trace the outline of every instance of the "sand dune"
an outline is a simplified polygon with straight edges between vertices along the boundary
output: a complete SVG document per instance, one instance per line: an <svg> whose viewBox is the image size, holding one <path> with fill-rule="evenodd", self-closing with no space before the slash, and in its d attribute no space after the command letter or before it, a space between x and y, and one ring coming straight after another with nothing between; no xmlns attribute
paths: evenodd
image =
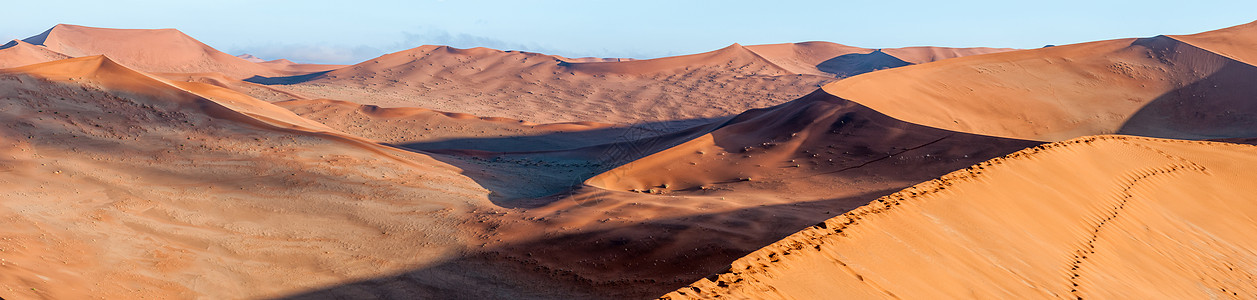
<svg viewBox="0 0 1257 300"><path fill-rule="evenodd" d="M277 59L275 60L260 62L259 64L267 67L271 69L276 70L290 74L305 74L329 71L345 67L347 65L321 64L307 64L297 63L284 59Z"/></svg>
<svg viewBox="0 0 1257 300"><path fill-rule="evenodd" d="M1 67L14 67L72 57L106 55L119 63L141 71L159 73L220 73L232 78L243 79L255 76L286 76L331 70L344 66L334 65L295 64L285 61L257 63L221 52L175 29L120 29L100 28L63 24L58 24L47 31L22 41L48 52L59 54L25 55L23 60L0 60Z"/></svg>
<svg viewBox="0 0 1257 300"><path fill-rule="evenodd" d="M966 56L1005 52L1014 51L1019 49L978 47L972 48L962 48L932 47L926 46L924 47L914 47L894 48L880 49L884 52L901 60L914 64L919 64L948 59Z"/></svg>
<svg viewBox="0 0 1257 300"><path fill-rule="evenodd" d="M0 47L0 68L10 68L45 62L70 58L69 56L59 53L19 40L14 40Z"/></svg>
<svg viewBox="0 0 1257 300"><path fill-rule="evenodd" d="M1257 65L1257 51L1253 50L1257 43L1257 22L1253 22L1222 29L1190 35L1175 35L1169 37L1208 50L1251 65Z"/></svg>
<svg viewBox="0 0 1257 300"><path fill-rule="evenodd" d="M60 24L39 35L24 40L30 43L45 47L50 50L73 57L100 55L107 55L124 65L148 72L178 73L219 72L235 78L245 78L255 75L274 75L278 72L219 51L192 38L175 29L112 29Z"/></svg>
<svg viewBox="0 0 1257 300"><path fill-rule="evenodd" d="M170 82L130 69L101 56L65 60L0 71L0 96L5 98L0 115L7 125L0 132L0 190L3 237L0 288L7 291L4 298L238 298L273 297L348 280L368 278L437 262L459 251L471 234L455 226L464 210L486 204L485 191L453 167L420 154L381 146L364 139L344 135L265 102L205 84Z"/></svg>
<svg viewBox="0 0 1257 300"><path fill-rule="evenodd" d="M1207 48L1218 43L1201 42L1222 35L1257 35L1245 26L1188 36L1114 40L959 58L858 76L825 86L825 90L908 122L957 131L1005 137L1051 141L1086 135L1112 133L1160 137L1193 139L1243 137L1256 135L1253 117L1257 109L1247 95L1257 92L1247 79L1257 74L1257 67L1232 58L1245 53L1242 47L1224 49L1228 55L1182 41L1191 40ZM1236 38L1234 44L1246 39Z"/></svg>
<svg viewBox="0 0 1257 300"><path fill-rule="evenodd" d="M1119 136L1081 138L1029 149L965 169L902 191L795 234L734 262L727 271L665 295L664 299L715 298L798 299L847 298L1246 298L1257 292L1252 278L1257 261L1251 237L1257 205L1247 200L1254 191L1251 172L1257 148L1245 145L1165 140Z"/></svg>
<svg viewBox="0 0 1257 300"><path fill-rule="evenodd" d="M858 104L818 91L808 96L776 107L747 112L725 123L718 129L683 144L614 169L590 179L587 184L611 190L665 193L719 189L731 184L749 185L738 189L740 194L755 190L798 195L813 194L817 199L833 195L838 187L864 191L898 187L906 182L919 182L986 159L1038 144L1037 142L995 138L935 129L895 120ZM876 176L881 180L856 180L852 178ZM909 168L914 172L903 172Z"/></svg>
<svg viewBox="0 0 1257 300"><path fill-rule="evenodd" d="M808 75L762 76L752 74L762 68L775 68L761 60L741 60L754 55L744 50L734 49L702 57L723 59L700 66L671 66L645 61L577 63L564 61L561 57L526 52L502 51L484 48L458 49L442 46L426 46L391 54L314 77L288 82L281 78L257 83L298 83L279 87L314 98L335 99L385 107L418 107L490 117L507 117L542 123L592 121L623 124L667 120L701 119L735 114L749 108L768 106L802 96L831 79ZM643 70L655 73L606 73L618 70Z"/></svg>
<svg viewBox="0 0 1257 300"><path fill-rule="evenodd" d="M308 97L288 90L250 82L232 78L220 73L151 73L151 74L171 81L204 83L246 94L257 99L269 102L275 102L293 100L308 100Z"/></svg>
<svg viewBox="0 0 1257 300"><path fill-rule="evenodd" d="M521 137L570 132L588 131L609 128L613 125L590 122L538 124L515 119L484 117L477 117L470 114L442 112L420 108L386 108L343 101L320 99L316 100L294 100L273 103L278 107L282 107L305 117L359 136L386 143L401 145L420 143L437 143L456 139L502 137ZM553 144L539 147L557 149L570 149L599 144L596 136L589 136L564 142L556 139L543 140ZM536 149L538 145L526 145L514 144L505 149ZM456 144L448 147L457 149Z"/></svg>
<svg viewBox="0 0 1257 300"><path fill-rule="evenodd" d="M776 105L805 95L836 76L827 68L817 68L827 60L852 53L874 51L824 42L748 46L734 45L707 53L643 60L576 60L543 54L482 48L460 49L443 46L424 46L391 54L314 77L273 78L254 80L315 98L336 99L386 107L419 107L484 116L517 118L539 123L591 121L625 124L671 120L702 119L728 116L750 109ZM904 63L836 72L843 76L909 64ZM948 52L957 55L999 50L960 50ZM692 122L685 125L698 125L702 122Z"/></svg>
<svg viewBox="0 0 1257 300"><path fill-rule="evenodd" d="M746 48L773 63L794 73L828 76L847 77L882 69L886 69L964 56L1012 51L1016 49L996 48L965 48L919 47L872 49L854 47L828 42L804 42L802 43L774 44L745 46Z"/></svg>

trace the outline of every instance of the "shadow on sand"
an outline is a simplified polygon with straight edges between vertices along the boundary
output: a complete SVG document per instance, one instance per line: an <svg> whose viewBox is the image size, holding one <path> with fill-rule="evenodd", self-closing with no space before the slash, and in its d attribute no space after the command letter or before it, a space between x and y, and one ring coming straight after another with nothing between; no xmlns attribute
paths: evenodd
<svg viewBox="0 0 1257 300"><path fill-rule="evenodd" d="M1193 60L1183 63L1183 67L1213 72L1206 77L1166 93L1147 103L1129 118L1116 133L1121 134L1174 139L1231 139L1257 137L1257 79L1257 67L1230 58L1218 57L1221 66L1210 65L1209 60ZM1166 38L1159 37L1138 40L1134 43L1146 44L1149 48L1172 53L1194 51L1209 51L1184 44L1165 45ZM1191 47L1194 49L1180 49L1176 47Z"/></svg>
<svg viewBox="0 0 1257 300"><path fill-rule="evenodd" d="M888 54L880 50L875 51L867 54L854 53L842 55L829 59L815 66L821 71L832 74L839 78L843 78L884 69L896 68L911 65L910 63Z"/></svg>
<svg viewBox="0 0 1257 300"><path fill-rule="evenodd" d="M401 148L425 152L436 159L463 169L463 174L490 191L489 198L494 204L507 208L530 208L544 205L554 200L556 195L569 194L575 189L581 187L588 178L618 166L674 146L711 131L723 124L728 117L643 123L629 126L582 131L553 133L545 135L455 139L394 145Z"/></svg>
<svg viewBox="0 0 1257 300"><path fill-rule="evenodd" d="M501 246L465 254L457 258L427 267L376 278L343 284L288 296L281 299L642 299L656 297L728 268L730 262L807 227L865 204L895 190L883 190L850 197L781 205L759 206L724 212L654 220L576 233L550 236L539 239L507 243ZM645 201L665 201L667 196L643 196L658 198Z"/></svg>
<svg viewBox="0 0 1257 300"><path fill-rule="evenodd" d="M242 80L244 81L258 84L269 85L287 85L303 83L317 78L322 75L332 71L331 69L327 71L323 71L300 75L276 77L267 77L255 75L255 76Z"/></svg>

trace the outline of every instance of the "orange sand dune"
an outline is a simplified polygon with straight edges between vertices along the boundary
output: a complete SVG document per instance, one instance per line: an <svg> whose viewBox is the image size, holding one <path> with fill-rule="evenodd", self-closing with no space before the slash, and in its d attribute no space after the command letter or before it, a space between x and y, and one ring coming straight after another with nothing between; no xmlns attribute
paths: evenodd
<svg viewBox="0 0 1257 300"><path fill-rule="evenodd" d="M0 286L5 298L87 299L94 298L265 298L432 264L458 254L476 234L455 226L471 208L489 205L483 189L450 166L424 155L383 146L365 139L345 135L265 102L207 84L170 82L125 67L100 55L59 61L0 71L0 121L0 188L0 239Z"/></svg>
<svg viewBox="0 0 1257 300"><path fill-rule="evenodd" d="M644 60L639 60L620 62L603 62L573 63L567 64L567 70L597 74L654 74L664 72L683 72L691 68L699 68L722 67L728 71L745 75L765 75L770 76L791 74L790 71L776 65L740 44L734 44L724 48L704 53Z"/></svg>
<svg viewBox="0 0 1257 300"><path fill-rule="evenodd" d="M490 117L507 117L539 123L590 121L620 124L668 120L701 119L735 114L749 108L767 106L802 96L831 79L808 75L768 76L750 76L750 71L739 73L728 70L739 68L758 68L760 60L753 66L736 64L744 61L717 61L687 70L682 66L658 73L590 74L599 70L622 69L618 67L596 67L600 65L633 64L637 66L650 66L651 61L569 63L556 56L514 51L502 51L484 48L460 49L443 46L425 46L390 54L356 65L329 72L313 78L298 78L294 81L280 78L254 82L274 84L297 83L288 85L272 85L315 98L335 99L385 107L418 107ZM753 55L743 50L734 50L743 55Z"/></svg>
<svg viewBox="0 0 1257 300"><path fill-rule="evenodd" d="M716 130L680 145L608 171L589 180L587 184L611 190L628 190L661 193L716 190L730 184L757 184L758 188L749 187L739 188L739 193L760 189L770 193L789 193L797 196L808 195L818 198L833 195L835 188L842 187L857 190L872 190L897 187L907 182L918 182L993 157L1038 144L1037 142L997 138L940 130L899 121L857 104L819 91L811 95L776 107L750 111L732 119ZM879 173L880 181L863 181L853 185L850 179Z"/></svg>
<svg viewBox="0 0 1257 300"><path fill-rule="evenodd" d="M304 74L328 71L345 67L348 65L320 64L302 64L293 62L286 59L278 59L269 61L259 62L259 64L275 70L283 71L292 74Z"/></svg>
<svg viewBox="0 0 1257 300"><path fill-rule="evenodd" d="M1018 49L1000 48L988 48L984 47L966 48L926 47L914 47L894 48L880 49L892 56L913 64L921 64L936 61L966 56L1014 51Z"/></svg>
<svg viewBox="0 0 1257 300"><path fill-rule="evenodd" d="M1189 35L1175 35L1169 37L1228 57L1252 65L1257 65L1257 51L1252 50L1257 46L1257 22L1250 23L1212 31Z"/></svg>
<svg viewBox="0 0 1257 300"><path fill-rule="evenodd" d="M919 47L893 48L876 50L849 46L828 42L805 42L799 43L756 45L744 47L774 64L798 74L805 74L846 77L872 71L965 56L1011 51L1016 49L996 48L965 48Z"/></svg>
<svg viewBox="0 0 1257 300"><path fill-rule="evenodd" d="M283 89L273 87L232 78L220 73L151 73L169 81L190 82L194 82L208 84L246 94L257 99L269 102L275 102L291 100L304 100L308 99L306 96Z"/></svg>
<svg viewBox="0 0 1257 300"><path fill-rule="evenodd" d="M63 24L58 24L44 33L22 40L32 45L60 55L49 55L27 56L25 60L3 61L3 67L12 67L72 57L107 55L119 63L142 71L160 73L197 73L216 72L238 79L260 76L286 76L325 71L341 67L341 65L296 64L285 60L257 63L221 52L175 29L120 29L100 28Z"/></svg>
<svg viewBox="0 0 1257 300"><path fill-rule="evenodd" d="M279 107L285 108L302 116L355 135L386 143L401 145L416 143L435 142L446 140L464 138L515 137L606 129L613 125L590 122L538 124L519 120L503 118L477 117L469 114L441 112L422 108L386 108L343 101L320 99L316 100L294 100L273 103ZM589 136L575 144L566 145L553 140L547 141L558 143L549 147L567 149L597 144L596 136ZM510 145L518 149L531 148L524 145Z"/></svg>
<svg viewBox="0 0 1257 300"><path fill-rule="evenodd" d="M192 38L175 29L112 29L60 24L39 35L24 40L30 43L45 47L50 50L73 57L100 55L107 55L124 65L148 72L179 73L218 72L236 78L245 78L255 75L263 75L274 76L278 72L219 51Z"/></svg>
<svg viewBox="0 0 1257 300"><path fill-rule="evenodd" d="M826 42L804 42L800 43L770 44L745 46L745 48L776 65L798 74L806 74L826 76L833 75L817 68L826 61L841 56L851 54L866 54L874 50Z"/></svg>
<svg viewBox="0 0 1257 300"><path fill-rule="evenodd" d="M19 40L14 40L0 47L0 69L16 67L45 62L69 58L69 56L38 46Z"/></svg>
<svg viewBox="0 0 1257 300"><path fill-rule="evenodd" d="M715 298L757 299L988 298L1165 298L1188 299L1219 298L1250 298L1257 293L1257 256L1253 239L1257 202L1248 201L1257 190L1250 182L1257 179L1250 170L1257 165L1257 148L1246 145L1165 140L1120 136L1102 136L1081 138L1028 149L965 169L893 194L797 233L733 262L727 270L663 296L668 299Z"/></svg>
<svg viewBox="0 0 1257 300"><path fill-rule="evenodd" d="M1226 36L1257 36L1251 24L1219 31L1190 36L1114 40L959 58L857 76L825 86L826 91L906 121L950 130L995 136L1052 141L1093 134L1116 133L1146 136L1195 139L1257 136L1256 103L1247 99L1257 90L1247 79L1257 75L1257 67L1234 58L1246 53L1243 47L1225 48L1226 56L1210 48L1222 42L1201 42ZM1234 38L1232 43L1242 43L1246 39Z"/></svg>

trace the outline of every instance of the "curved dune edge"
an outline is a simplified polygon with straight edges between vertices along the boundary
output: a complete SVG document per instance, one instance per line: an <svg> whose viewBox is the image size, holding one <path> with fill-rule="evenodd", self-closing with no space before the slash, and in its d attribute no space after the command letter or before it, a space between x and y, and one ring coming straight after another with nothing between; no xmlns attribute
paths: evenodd
<svg viewBox="0 0 1257 300"><path fill-rule="evenodd" d="M1257 247L1257 241L1251 238L1257 203L1248 200L1257 189L1248 183L1257 178L1248 170L1257 165L1257 148L1245 145L1118 136L1093 136L1034 147L964 169L896 193L802 231L733 262L728 270L661 297L665 299L725 298L796 299L848 298L1171 298L1252 297L1257 291L1257 254L1247 250Z"/></svg>

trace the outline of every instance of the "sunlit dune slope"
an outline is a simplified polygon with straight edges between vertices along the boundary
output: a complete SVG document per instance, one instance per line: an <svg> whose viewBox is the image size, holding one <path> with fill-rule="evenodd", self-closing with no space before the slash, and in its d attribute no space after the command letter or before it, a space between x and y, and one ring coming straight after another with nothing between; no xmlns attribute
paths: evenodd
<svg viewBox="0 0 1257 300"><path fill-rule="evenodd" d="M942 298L1180 298L1251 298L1257 291L1254 279L1257 261L1253 214L1257 212L1257 202L1249 201L1257 190L1251 170L1257 163L1257 148L1246 145L1116 136L1082 138L1031 148L961 170L886 197L802 231L733 262L728 270L663 296L670 299L708 298L801 299Z"/></svg>
<svg viewBox="0 0 1257 300"><path fill-rule="evenodd" d="M1257 37L1250 24L1238 27L1188 36L1159 36L1150 38L1113 40L958 58L856 76L825 86L825 90L905 121L949 130L995 136L1052 141L1093 134L1117 133L1144 136L1189 139L1244 137L1257 135L1257 102L1250 101L1257 88L1250 79L1257 75L1257 67L1247 63L1245 44Z"/></svg>

